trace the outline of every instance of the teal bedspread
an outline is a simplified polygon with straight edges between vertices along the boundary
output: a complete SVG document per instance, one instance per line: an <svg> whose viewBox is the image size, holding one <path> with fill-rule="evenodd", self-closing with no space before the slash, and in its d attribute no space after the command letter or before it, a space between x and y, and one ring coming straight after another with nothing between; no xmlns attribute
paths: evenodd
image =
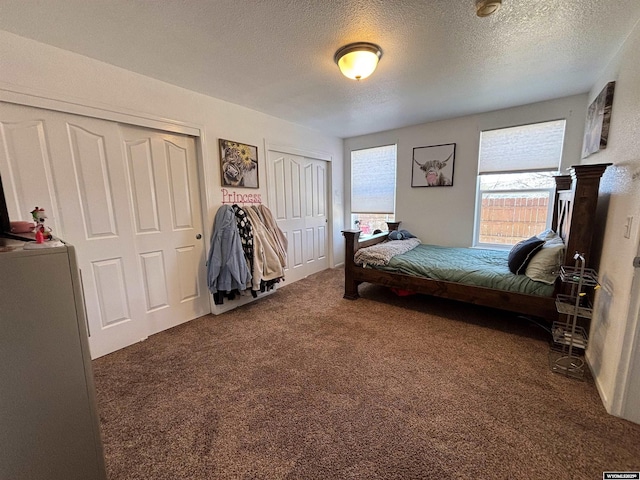
<svg viewBox="0 0 640 480"><path fill-rule="evenodd" d="M554 291L554 286L532 280L524 275L515 275L509 271L507 261L509 251L450 247L445 247L422 244L407 252L393 257L386 266L374 267L381 270L399 272L410 275L496 289L542 296L552 296Z"/></svg>

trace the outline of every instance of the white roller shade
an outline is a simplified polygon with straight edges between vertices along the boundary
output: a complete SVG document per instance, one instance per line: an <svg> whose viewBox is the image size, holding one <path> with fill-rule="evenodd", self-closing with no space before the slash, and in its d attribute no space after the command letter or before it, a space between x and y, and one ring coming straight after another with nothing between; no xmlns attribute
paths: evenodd
<svg viewBox="0 0 640 480"><path fill-rule="evenodd" d="M396 159L396 145L383 146L351 152L351 213L364 213L393 214L395 205Z"/></svg>
<svg viewBox="0 0 640 480"><path fill-rule="evenodd" d="M559 169L562 153L566 120L557 120L547 122L500 129L481 132L480 142L479 169L479 174L531 171L554 170Z"/></svg>

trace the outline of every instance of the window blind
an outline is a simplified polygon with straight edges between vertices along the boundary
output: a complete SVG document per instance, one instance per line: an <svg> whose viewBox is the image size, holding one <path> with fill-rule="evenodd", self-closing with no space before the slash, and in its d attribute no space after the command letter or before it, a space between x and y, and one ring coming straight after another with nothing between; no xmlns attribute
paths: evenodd
<svg viewBox="0 0 640 480"><path fill-rule="evenodd" d="M486 131L481 132L479 162L479 174L551 170L558 170L562 155L565 128L566 120L558 120L546 122Z"/></svg>
<svg viewBox="0 0 640 480"><path fill-rule="evenodd" d="M396 160L396 145L384 146L354 151L351 152L351 213L388 214L393 214L395 206Z"/></svg>

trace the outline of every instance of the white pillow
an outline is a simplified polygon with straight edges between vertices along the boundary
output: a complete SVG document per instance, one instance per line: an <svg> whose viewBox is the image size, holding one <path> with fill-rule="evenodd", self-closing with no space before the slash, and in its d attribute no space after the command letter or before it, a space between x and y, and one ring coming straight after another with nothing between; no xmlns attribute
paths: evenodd
<svg viewBox="0 0 640 480"><path fill-rule="evenodd" d="M536 253L527 266L525 275L533 280L548 284L554 284L559 274L560 268L564 259L564 244L561 238L557 235L546 241L542 248Z"/></svg>
<svg viewBox="0 0 640 480"><path fill-rule="evenodd" d="M547 241L552 240L558 239L560 238L558 234L554 231L551 229L547 229L537 235L536 235L539 239Z"/></svg>

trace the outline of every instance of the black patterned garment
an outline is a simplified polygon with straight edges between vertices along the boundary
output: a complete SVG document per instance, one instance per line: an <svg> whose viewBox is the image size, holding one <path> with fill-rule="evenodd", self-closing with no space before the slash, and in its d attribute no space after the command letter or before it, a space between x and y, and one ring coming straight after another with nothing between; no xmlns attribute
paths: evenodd
<svg viewBox="0 0 640 480"><path fill-rule="evenodd" d="M233 204L232 207L235 213L237 226L240 237L243 250L248 263L250 272L253 272L253 254L254 248L252 226L244 209L237 204Z"/></svg>

